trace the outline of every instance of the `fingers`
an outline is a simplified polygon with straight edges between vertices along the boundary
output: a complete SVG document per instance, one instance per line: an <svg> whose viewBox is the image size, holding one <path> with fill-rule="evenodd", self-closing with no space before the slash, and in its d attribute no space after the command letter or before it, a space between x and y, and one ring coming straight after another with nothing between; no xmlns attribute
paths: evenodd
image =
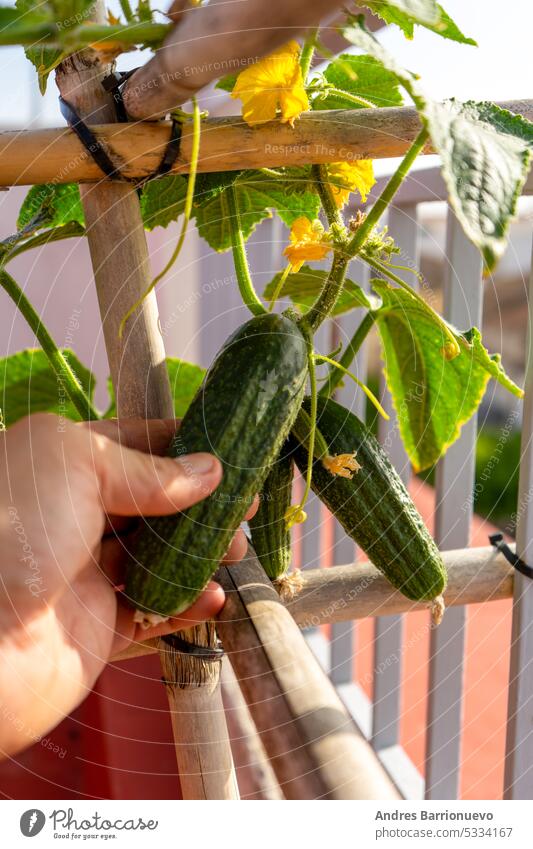
<svg viewBox="0 0 533 849"><path fill-rule="evenodd" d="M198 502L214 491L222 479L222 468L219 460L211 454L205 453L188 454L175 459L146 454L120 445L108 438L92 431L92 458L97 477L101 500L106 513L121 516L143 515L147 516L166 515L182 510Z"/></svg>
<svg viewBox="0 0 533 849"><path fill-rule="evenodd" d="M140 419L112 419L79 423L77 427L89 428L91 432L100 434L126 447L131 448L147 453L162 455L166 454L169 444L179 426L179 421L172 419Z"/></svg>
<svg viewBox="0 0 533 849"><path fill-rule="evenodd" d="M192 606L178 617L174 617L159 625L149 629L143 629L133 621L134 610L124 600L120 599L117 612L116 632L111 651L111 657L122 651L132 642L142 642L149 639L182 630L213 618L223 606L225 597L223 589L218 583L211 581L202 594Z"/></svg>

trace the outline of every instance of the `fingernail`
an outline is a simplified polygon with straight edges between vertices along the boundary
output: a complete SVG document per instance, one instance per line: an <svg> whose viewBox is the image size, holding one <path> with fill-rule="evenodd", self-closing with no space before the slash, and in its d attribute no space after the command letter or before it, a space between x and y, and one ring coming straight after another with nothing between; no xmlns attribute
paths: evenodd
<svg viewBox="0 0 533 849"><path fill-rule="evenodd" d="M194 454L184 455L178 458L177 461L189 475L206 476L212 474L215 470L217 465L217 461L215 457L208 453L196 453Z"/></svg>

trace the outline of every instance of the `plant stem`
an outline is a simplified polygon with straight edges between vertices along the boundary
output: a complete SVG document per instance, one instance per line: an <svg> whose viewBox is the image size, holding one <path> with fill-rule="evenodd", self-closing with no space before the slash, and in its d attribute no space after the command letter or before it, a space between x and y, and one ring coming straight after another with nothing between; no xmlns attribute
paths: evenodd
<svg viewBox="0 0 533 849"><path fill-rule="evenodd" d="M327 90L328 95L333 95L358 105L358 106L366 108L376 108L375 104L369 101L364 98L342 90L332 87Z"/></svg>
<svg viewBox="0 0 533 849"><path fill-rule="evenodd" d="M342 366L339 362L329 357L322 355L316 355L315 360L328 363L333 367L337 369L350 378L361 388L372 403L385 420L389 420L389 416L371 390L350 371Z"/></svg>
<svg viewBox="0 0 533 849"><path fill-rule="evenodd" d="M134 15L129 0L119 0L121 9L124 15L125 19L128 23L134 21Z"/></svg>
<svg viewBox="0 0 533 849"><path fill-rule="evenodd" d="M351 338L338 362L344 369L348 369L373 325L375 321L375 315L369 311L364 317ZM339 384L342 379L342 374L341 370L331 365L328 376L319 393L321 396L330 397Z"/></svg>
<svg viewBox="0 0 533 849"><path fill-rule="evenodd" d="M323 165L312 165L312 176L314 180L326 218L330 227L335 224L342 229L344 228L344 223L339 210L335 203L327 177L327 168Z"/></svg>
<svg viewBox="0 0 533 849"><path fill-rule="evenodd" d="M241 228L237 197L234 185L231 185L222 195L222 205L227 216L231 233L231 238L233 257L238 286L243 302L254 315L260 315L268 312L256 292L252 281L248 264L244 240Z"/></svg>
<svg viewBox="0 0 533 849"><path fill-rule="evenodd" d="M397 169L391 177L380 195L348 244L347 251L353 258L360 250L374 226L376 225L390 203L409 171L418 154L422 151L428 137L427 129L422 129L413 142Z"/></svg>
<svg viewBox="0 0 533 849"><path fill-rule="evenodd" d="M300 60L300 67L304 84L306 82L315 50L316 39L318 34L318 28L314 28L308 32L301 51Z"/></svg>
<svg viewBox="0 0 533 849"><path fill-rule="evenodd" d="M4 270L0 268L0 284L19 309L38 340L58 381L63 387L83 421L99 419L99 415L79 383L67 360L56 344L33 306L15 280Z"/></svg>
<svg viewBox="0 0 533 849"><path fill-rule="evenodd" d="M306 473L306 482L304 492L299 506L303 508L311 491L312 473L314 458L315 432L317 421L318 399L315 358L310 339L308 342L308 361L310 385L310 418L311 424L309 432L308 443L307 447L308 451L308 463Z"/></svg>
<svg viewBox="0 0 533 849"><path fill-rule="evenodd" d="M277 285L270 299L268 311L271 312L273 308L283 289L285 282L292 267L292 263L288 263L287 265L281 274Z"/></svg>
<svg viewBox="0 0 533 849"><path fill-rule="evenodd" d="M343 286L350 257L339 251L335 251L330 271L320 294L306 315L300 320L310 331L314 333L322 323L331 313L342 291Z"/></svg>

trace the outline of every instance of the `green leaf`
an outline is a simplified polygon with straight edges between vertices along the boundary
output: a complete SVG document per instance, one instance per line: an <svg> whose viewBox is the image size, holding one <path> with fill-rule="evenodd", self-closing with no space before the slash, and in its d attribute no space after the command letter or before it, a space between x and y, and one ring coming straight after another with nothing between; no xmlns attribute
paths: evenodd
<svg viewBox="0 0 533 849"><path fill-rule="evenodd" d="M405 7L409 4L400 4L388 2L381 2L381 0L364 0L361 4L369 9L387 24L396 24L408 39L412 39L414 34L414 25L420 25L442 37L461 43L477 46L474 40L465 36L443 8L437 3L432 4L436 9L438 18L431 20L424 20Z"/></svg>
<svg viewBox="0 0 533 849"><path fill-rule="evenodd" d="M196 221L199 233L216 252L223 252L231 248L231 233L227 205L222 191L210 200L198 206L196 210ZM271 216L270 212L263 202L254 195L236 183L236 193L240 216L241 231L245 240L249 237L260 221Z"/></svg>
<svg viewBox="0 0 533 849"><path fill-rule="evenodd" d="M382 305L375 316L383 347L386 377L398 417L400 432L408 455L416 471L430 467L459 436L462 425L473 415L482 399L489 379L493 377L516 396L521 397L522 392L504 372L498 356L490 356L482 344L479 331L475 328L464 334L455 331L461 350L460 354L452 360L446 359L443 353L446 337L433 312L405 290L393 288L383 280L372 280L372 286L382 298Z"/></svg>
<svg viewBox="0 0 533 849"><path fill-rule="evenodd" d="M188 179L180 175L168 175L149 181L143 188L140 199L141 210L144 226L147 230L151 230L158 226L167 227L171 222L176 220L184 211Z"/></svg>
<svg viewBox="0 0 533 849"><path fill-rule="evenodd" d="M84 228L78 222L72 221L62 226L44 230L34 235L29 235L27 230L20 231L0 242L0 265L4 265L19 255L31 249L44 246L50 243L74 237L79 237L85 234ZM30 229L29 234L33 233Z"/></svg>
<svg viewBox="0 0 533 849"><path fill-rule="evenodd" d="M327 276L327 271L315 269L305 265L298 272L288 274L279 298L289 297L296 306L305 314L321 291ZM360 286L347 278L342 292L332 314L339 315L356 308L376 309L379 305L378 300L365 292ZM267 300L271 299L280 280L281 273L277 273L267 285L262 296Z"/></svg>
<svg viewBox="0 0 533 849"><path fill-rule="evenodd" d="M347 24L341 28L342 35L352 44L371 56L387 70L396 77L402 87L408 92L419 109L423 108L425 100L417 83L418 76L402 67L396 60L365 27L363 16L356 16L348 15Z"/></svg>
<svg viewBox="0 0 533 849"><path fill-rule="evenodd" d="M439 20L439 7L435 0L363 0L359 5L365 6L378 15L388 23L390 18L384 16L389 16L399 15L405 17L414 22L424 24L437 24Z"/></svg>
<svg viewBox="0 0 533 849"><path fill-rule="evenodd" d="M275 209L282 220L287 226L291 226L295 219L303 216L313 221L318 215L320 207L319 195L312 191L298 189L298 182L295 189L294 182L291 178L287 180L270 176L259 171L246 171L239 180L239 185L253 196L254 203L258 206L263 204L270 209Z"/></svg>
<svg viewBox="0 0 533 849"><path fill-rule="evenodd" d="M166 362L174 405L175 417L182 418L202 383L205 375L205 369L197 365L175 358L167 357ZM108 387L111 403L104 416L108 418L116 416L116 410L114 394L111 381L109 378Z"/></svg>
<svg viewBox="0 0 533 849"><path fill-rule="evenodd" d="M61 226L73 221L84 226L84 215L80 197L78 185L73 183L67 184L47 184L33 186L26 196L19 212L17 227L19 231L31 229L35 231L45 228Z"/></svg>
<svg viewBox="0 0 533 849"><path fill-rule="evenodd" d="M509 225L516 212L517 202L528 173L533 145L533 123L489 103L461 102L450 100L443 104L427 103L424 112L434 147L441 157L441 168L448 190L451 204L466 234L481 251L488 270L492 269L504 251Z"/></svg>
<svg viewBox="0 0 533 849"><path fill-rule="evenodd" d="M244 172L240 170L232 170L234 171L211 172L205 172L197 175L195 184L194 205L204 203L210 200L236 182Z"/></svg>
<svg viewBox="0 0 533 849"><path fill-rule="evenodd" d="M325 80L336 88L367 100L378 107L385 107L401 105L403 101L399 89L397 77L380 62L372 56L343 54L329 64L324 73ZM362 104L358 105L336 94L329 94L324 98L316 98L313 102L313 110L321 110L351 108L363 108Z"/></svg>
<svg viewBox="0 0 533 849"><path fill-rule="evenodd" d="M79 415L70 401L63 386L50 366L42 349L27 349L0 360L0 405L5 425L9 426L24 416L38 412L50 412L68 419L79 420ZM72 351L65 349L63 352L83 388L92 400L94 391L95 379L91 372L80 362Z"/></svg>
<svg viewBox="0 0 533 849"><path fill-rule="evenodd" d="M219 79L215 86L215 88L223 90L228 92L232 92L236 82L239 73L230 73Z"/></svg>

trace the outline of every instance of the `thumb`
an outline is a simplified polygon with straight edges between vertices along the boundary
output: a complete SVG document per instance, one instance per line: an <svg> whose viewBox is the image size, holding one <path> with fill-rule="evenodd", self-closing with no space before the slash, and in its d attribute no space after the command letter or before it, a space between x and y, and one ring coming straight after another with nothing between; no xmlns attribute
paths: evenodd
<svg viewBox="0 0 533 849"><path fill-rule="evenodd" d="M98 433L91 433L92 459L102 503L106 513L122 516L144 515L149 516L170 514L186 508L205 498L215 490L222 478L222 465L216 457L208 453L195 453L181 456L177 459L152 455L122 446Z"/></svg>

